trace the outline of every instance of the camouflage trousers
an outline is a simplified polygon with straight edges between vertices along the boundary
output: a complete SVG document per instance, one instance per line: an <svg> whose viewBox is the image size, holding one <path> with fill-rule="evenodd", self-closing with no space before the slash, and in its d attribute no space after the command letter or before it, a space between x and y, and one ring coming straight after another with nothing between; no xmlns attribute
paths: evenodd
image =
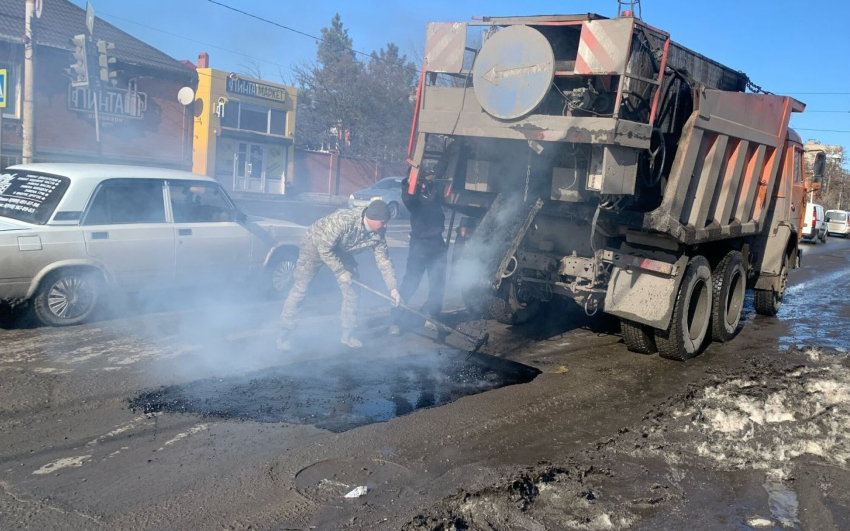
<svg viewBox="0 0 850 531"><path fill-rule="evenodd" d="M281 329L288 330L294 329L298 323L298 317L310 283L325 264L310 244L301 246L294 274L294 283L284 304L280 320ZM359 290L352 284L338 283L342 294L341 320L343 329L350 330L356 326L356 319L359 297ZM345 265L347 270L351 273L353 278L358 279L356 262L350 254L340 255L341 260Z"/></svg>

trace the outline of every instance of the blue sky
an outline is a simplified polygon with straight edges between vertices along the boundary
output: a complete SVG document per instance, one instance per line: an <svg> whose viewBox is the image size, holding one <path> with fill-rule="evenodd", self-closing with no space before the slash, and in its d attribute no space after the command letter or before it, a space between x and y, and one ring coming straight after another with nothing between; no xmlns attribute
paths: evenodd
<svg viewBox="0 0 850 531"><path fill-rule="evenodd" d="M850 147L850 3L845 0L774 1L736 0L691 1L679 0L643 0L643 19L650 24L670 32L675 41L735 69L745 71L753 81L771 92L793 95L808 105L809 112L793 117L792 124L804 138ZM227 10L204 0L93 0L96 15L178 59L196 60L199 51L210 52L212 68L239 72L250 59L239 54L256 57L266 79L289 81L290 66L315 57L315 40ZM431 0L424 2L357 1L219 0L224 3L315 36L338 11L358 50L369 52L393 42L412 57L424 46L425 24L429 21L466 21L478 15L516 15L595 12L608 16L616 15L617 0L553 1L478 0L470 1ZM844 133L816 131L810 129L849 131ZM73 0L77 4L85 7L85 0Z"/></svg>

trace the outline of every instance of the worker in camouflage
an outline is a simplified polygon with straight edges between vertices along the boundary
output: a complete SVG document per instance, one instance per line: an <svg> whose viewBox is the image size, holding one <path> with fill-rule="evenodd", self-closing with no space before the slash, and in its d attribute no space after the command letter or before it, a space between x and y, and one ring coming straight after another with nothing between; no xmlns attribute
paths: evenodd
<svg viewBox="0 0 850 531"><path fill-rule="evenodd" d="M326 265L335 275L343 296L341 318L343 331L341 343L353 348L360 348L363 344L352 334L355 328L359 291L351 281L357 278L357 263L354 259L353 254L369 249L373 249L376 264L390 293L397 305L402 303L397 287L397 283L385 236L385 231L390 215L388 206L384 201L376 200L364 209L345 209L337 211L315 222L307 231L302 240L294 274L294 284L284 304L281 320L281 331L277 341L278 350L285 351L290 349L289 336L298 323L297 316L309 285L320 269Z"/></svg>

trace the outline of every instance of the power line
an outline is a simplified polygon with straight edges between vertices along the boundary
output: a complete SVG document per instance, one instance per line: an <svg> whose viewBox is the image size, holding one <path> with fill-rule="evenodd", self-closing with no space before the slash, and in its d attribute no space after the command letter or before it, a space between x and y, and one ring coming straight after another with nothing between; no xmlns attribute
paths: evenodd
<svg viewBox="0 0 850 531"><path fill-rule="evenodd" d="M820 132L843 133L850 133L850 130L838 130L824 129L802 128L797 127L793 127L791 128L795 130L808 131Z"/></svg>
<svg viewBox="0 0 850 531"><path fill-rule="evenodd" d="M100 15L104 15L111 18L136 25L148 29L156 31L168 35L206 46L210 48L230 53L254 60L274 65L295 72L291 66L284 65L273 61L252 56L247 54L194 39L154 27L139 23L138 22L107 13L100 13Z"/></svg>
<svg viewBox="0 0 850 531"><path fill-rule="evenodd" d="M257 20L270 24L283 29L312 39L318 42L327 42L321 37L310 34L265 18L234 7L215 0L206 0L210 3ZM419 75L420 71L415 68L411 68L405 65L386 60L368 53L349 47L342 48L359 55L375 59L391 65L398 66Z"/></svg>

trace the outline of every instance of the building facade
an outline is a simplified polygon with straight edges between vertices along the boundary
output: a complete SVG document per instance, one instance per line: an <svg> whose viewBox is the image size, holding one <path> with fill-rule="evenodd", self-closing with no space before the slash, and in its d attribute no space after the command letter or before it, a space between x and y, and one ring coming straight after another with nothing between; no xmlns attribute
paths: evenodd
<svg viewBox="0 0 850 531"><path fill-rule="evenodd" d="M208 55L202 52L199 57L197 70L198 86L194 108L193 172L216 178L229 191L278 195L286 193L287 186L292 184L294 177L294 139L297 92L295 88L209 68Z"/></svg>
<svg viewBox="0 0 850 531"><path fill-rule="evenodd" d="M87 87L72 87L66 70L74 62L72 36L87 33L84 10L66 0L46 1L42 16L33 21L35 44L34 64L35 162L97 162L148 165L190 170L192 164L191 143L192 116L189 109L178 101L177 94L182 87L196 87L196 75L193 70L154 48L100 19L95 20L93 38L113 42L118 84L98 89L97 94ZM6 70L6 86L0 138L0 167L20 163L22 150L23 36L25 1L0 0L0 70ZM94 110L95 100L98 104L102 140L97 143Z"/></svg>

